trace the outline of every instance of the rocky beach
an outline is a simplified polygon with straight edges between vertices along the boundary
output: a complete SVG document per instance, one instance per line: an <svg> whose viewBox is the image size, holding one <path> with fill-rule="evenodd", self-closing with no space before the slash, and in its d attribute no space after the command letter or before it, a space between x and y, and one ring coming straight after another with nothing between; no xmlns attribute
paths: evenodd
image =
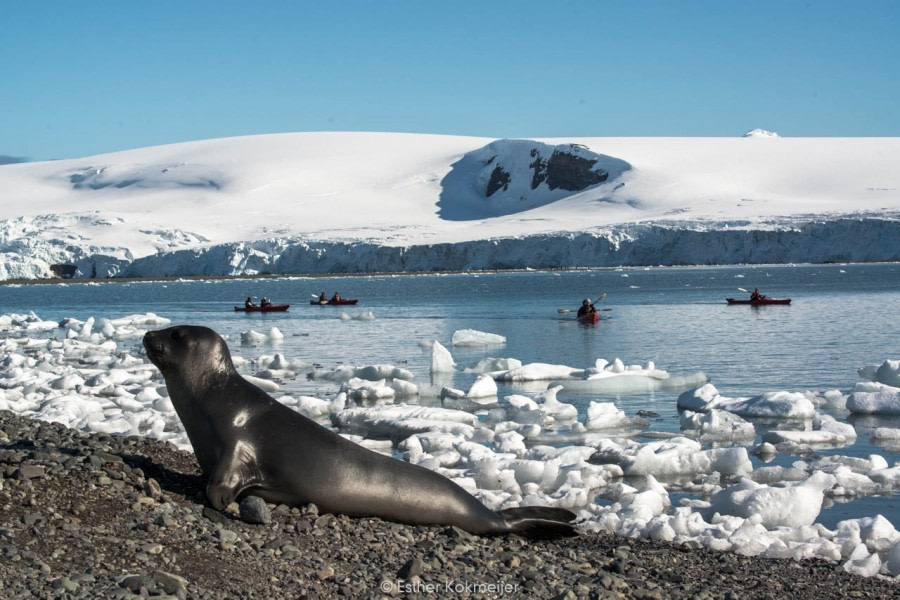
<svg viewBox="0 0 900 600"><path fill-rule="evenodd" d="M223 514L208 508L198 467L193 455L152 439L86 433L1 412L0 421L0 597L11 599L38 598L335 598L473 597L477 598L896 598L898 585L884 578L849 575L836 562L763 559L603 534L582 534L574 538L538 542L517 537L477 537L455 528L407 526L373 519L356 519L319 513L313 505L299 508L267 505L251 497Z"/></svg>

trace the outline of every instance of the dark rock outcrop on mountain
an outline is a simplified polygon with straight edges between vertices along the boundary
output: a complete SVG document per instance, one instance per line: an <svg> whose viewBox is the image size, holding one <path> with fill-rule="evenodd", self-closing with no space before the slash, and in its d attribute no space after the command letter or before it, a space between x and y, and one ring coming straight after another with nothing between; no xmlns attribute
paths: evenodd
<svg viewBox="0 0 900 600"><path fill-rule="evenodd" d="M545 182L550 191L560 189L573 192L581 191L593 185L605 182L610 175L606 170L595 166L599 158L587 158L558 147L553 149L549 157L545 157L538 148L533 148L529 154L533 160L529 165L533 172L530 189L535 190ZM508 191L512 175L499 164L493 170L487 185L486 197L491 197L496 191ZM491 157L490 163L494 162L498 157ZM572 149L582 147L571 145Z"/></svg>
<svg viewBox="0 0 900 600"><path fill-rule="evenodd" d="M500 166L496 166L492 172L488 184L486 194L488 198L500 189L507 190L511 179L510 174Z"/></svg>
<svg viewBox="0 0 900 600"><path fill-rule="evenodd" d="M536 148L530 153L535 160L530 165L534 170L531 187L535 189L545 181L550 190L561 189L568 191L580 191L592 186L606 181L610 174L602 168L594 168L599 159L587 158L556 148L548 159L543 158Z"/></svg>
<svg viewBox="0 0 900 600"><path fill-rule="evenodd" d="M551 145L531 140L502 139L466 154L452 166L450 173L443 179L439 204L441 218L452 220L474 220L519 213L553 203L616 179L631 168L630 164L620 159L595 152L585 146L574 143ZM597 189L597 200L615 201L611 194L614 189Z"/></svg>

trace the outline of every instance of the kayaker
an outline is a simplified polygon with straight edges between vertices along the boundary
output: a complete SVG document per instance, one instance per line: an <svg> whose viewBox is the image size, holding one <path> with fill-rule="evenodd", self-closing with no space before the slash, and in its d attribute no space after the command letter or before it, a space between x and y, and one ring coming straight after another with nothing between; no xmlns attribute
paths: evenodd
<svg viewBox="0 0 900 600"><path fill-rule="evenodd" d="M261 301L261 307L266 307L270 305L271 303L267 297L263 297Z"/></svg>
<svg viewBox="0 0 900 600"><path fill-rule="evenodd" d="M319 298L319 302L322 303L327 303L328 300L324 291L323 290L320 294Z"/></svg>
<svg viewBox="0 0 900 600"><path fill-rule="evenodd" d="M585 298L583 301L582 305L579 309L577 315L578 319L593 313L597 311L595 309L590 299Z"/></svg>
<svg viewBox="0 0 900 600"><path fill-rule="evenodd" d="M330 301L335 302L340 302L341 298L340 294L336 292L335 293Z"/></svg>
<svg viewBox="0 0 900 600"><path fill-rule="evenodd" d="M253 308L256 306L255 305L252 300L252 297L248 297L245 301L245 308Z"/></svg>
<svg viewBox="0 0 900 600"><path fill-rule="evenodd" d="M753 301L765 299L767 296L764 295L759 292L758 288L755 288L753 292L751 293L750 300Z"/></svg>

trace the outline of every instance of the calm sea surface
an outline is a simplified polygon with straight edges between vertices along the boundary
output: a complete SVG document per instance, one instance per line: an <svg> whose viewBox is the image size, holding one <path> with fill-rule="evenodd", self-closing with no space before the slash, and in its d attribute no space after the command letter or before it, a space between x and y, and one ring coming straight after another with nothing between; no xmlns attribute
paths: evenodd
<svg viewBox="0 0 900 600"><path fill-rule="evenodd" d="M435 339L449 348L459 367L471 366L484 357L508 357L580 368L592 366L597 358L621 358L626 364L653 363L674 375L705 372L723 396L749 396L769 391L848 390L858 379L857 368L900 357L900 264L670 268L479 274L318 277L205 281L0 286L0 314L34 311L43 319L118 317L150 311L178 323L207 324L228 338L233 353L248 359L275 352L330 368L339 365L394 364L415 372L417 384L430 383L430 353L419 342ZM677 391L609 397L560 395L558 399L584 407L590 400L613 401L631 417L638 410L656 411L650 431L678 432ZM836 413L837 419L853 423L860 437L855 445L816 453L862 456L878 452L891 463L900 460L896 449L873 447L870 438L874 427L900 427L900 418L860 418ZM819 520L829 526L843 518L884 514L900 529L900 510L896 497L868 498L830 507ZM481 348L452 348L450 340L454 330L471 329L506 336L506 345ZM571 315L558 315L558 308L577 309L584 297L596 298L605 292L603 320L595 326L579 325ZM245 314L232 311L248 296L267 296L275 303L291 303L288 313ZM727 306L725 297L744 298L755 286L768 296L793 298L792 306ZM286 336L282 344L240 347L240 332L265 331L275 326ZM284 382L283 392L333 396L335 383L299 380ZM309 306L309 299L321 292L360 299L356 307ZM476 375L460 373L440 384L468 390ZM501 386L500 395L542 392L545 383L518 388ZM341 313L356 316L371 310L374 320L340 319ZM811 457L779 455L776 465ZM769 424L757 423L761 433Z"/></svg>

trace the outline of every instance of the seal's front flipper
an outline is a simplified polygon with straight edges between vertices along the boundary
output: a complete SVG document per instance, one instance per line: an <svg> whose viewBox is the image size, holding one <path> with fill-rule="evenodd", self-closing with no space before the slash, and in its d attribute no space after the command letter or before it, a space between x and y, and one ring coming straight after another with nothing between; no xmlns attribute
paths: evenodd
<svg viewBox="0 0 900 600"><path fill-rule="evenodd" d="M235 501L244 490L255 485L259 482L258 470L256 466L256 455L255 450L251 445L239 441L232 448L225 451L219 458L207 484L206 495L211 505L218 510L224 510L231 502Z"/></svg>

